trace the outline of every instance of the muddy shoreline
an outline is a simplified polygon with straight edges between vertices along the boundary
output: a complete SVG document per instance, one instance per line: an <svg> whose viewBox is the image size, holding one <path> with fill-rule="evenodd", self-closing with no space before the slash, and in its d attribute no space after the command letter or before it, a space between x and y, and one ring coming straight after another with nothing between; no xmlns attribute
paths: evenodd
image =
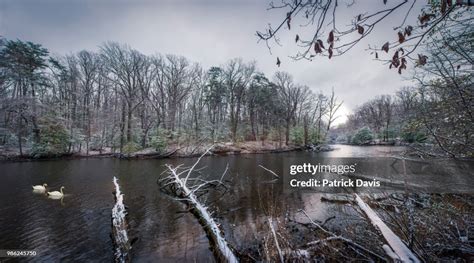
<svg viewBox="0 0 474 263"><path fill-rule="evenodd" d="M129 154L107 151L102 152L96 151L92 151L88 154L79 152L35 157L29 154L20 155L18 154L8 154L0 151L0 162L25 162L36 161L59 160L69 160L95 158L113 158L129 160L154 159L177 158L192 158L201 156L208 148L213 147L207 155L220 156L247 154L260 154L277 153L301 151L308 151L319 152L336 150L335 148L328 145L292 145L279 147L272 143L260 145L260 142L246 142L234 144L228 142L222 143L200 145L189 145L180 147L175 145L169 147L163 152L158 152L149 148Z"/></svg>

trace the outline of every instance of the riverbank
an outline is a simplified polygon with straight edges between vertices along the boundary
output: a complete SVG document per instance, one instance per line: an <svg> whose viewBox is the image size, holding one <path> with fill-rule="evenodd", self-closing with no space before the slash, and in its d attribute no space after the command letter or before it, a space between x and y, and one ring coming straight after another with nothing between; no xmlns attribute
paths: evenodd
<svg viewBox="0 0 474 263"><path fill-rule="evenodd" d="M228 142L206 143L208 142L181 144L171 144L161 151L157 151L153 148L147 148L131 153L123 153L115 152L109 147L105 147L100 151L79 152L51 155L39 157L35 157L28 154L20 155L18 151L0 148L0 160L5 161L22 161L39 160L62 159L95 158L110 158L133 159L150 159L173 158L187 158L200 156L210 148L209 155L224 155L247 154L253 154L276 153L308 150L318 152L335 150L330 145L313 145L309 146L292 144L286 145L277 141L246 141L236 143Z"/></svg>

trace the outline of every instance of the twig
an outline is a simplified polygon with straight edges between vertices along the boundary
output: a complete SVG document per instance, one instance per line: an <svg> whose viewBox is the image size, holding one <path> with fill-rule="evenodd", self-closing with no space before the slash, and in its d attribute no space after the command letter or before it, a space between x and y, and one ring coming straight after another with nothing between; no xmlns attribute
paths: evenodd
<svg viewBox="0 0 474 263"><path fill-rule="evenodd" d="M280 178L276 173L269 169L261 165L258 166L265 170L269 172L277 178Z"/></svg>
<svg viewBox="0 0 474 263"><path fill-rule="evenodd" d="M280 262L283 263L285 262L283 256L282 252L279 245L275 230L273 226L272 218L270 217L269 216L268 221L275 243L280 258Z"/></svg>
<svg viewBox="0 0 474 263"><path fill-rule="evenodd" d="M310 246L321 243L326 241L335 240L340 240L353 246L377 258L383 261L387 261L384 257L358 244L351 240L340 235L336 235L336 234L326 229L316 222L310 218L308 214L303 210L299 210L309 219L310 223L316 226L326 234L330 236L330 237L322 240L318 240L307 243L308 246Z"/></svg>

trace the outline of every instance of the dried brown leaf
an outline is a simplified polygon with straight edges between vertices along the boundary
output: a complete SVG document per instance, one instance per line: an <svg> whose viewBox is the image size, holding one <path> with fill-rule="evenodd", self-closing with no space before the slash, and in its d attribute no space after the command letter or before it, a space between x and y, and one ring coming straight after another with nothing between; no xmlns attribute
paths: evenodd
<svg viewBox="0 0 474 263"><path fill-rule="evenodd" d="M447 3L448 0L441 0L441 13L444 14L446 13Z"/></svg>
<svg viewBox="0 0 474 263"><path fill-rule="evenodd" d="M382 47L381 49L387 53L388 53L389 49L389 42L386 42Z"/></svg>
<svg viewBox="0 0 474 263"><path fill-rule="evenodd" d="M331 44L334 42L334 32L332 31L330 31L327 41L330 45Z"/></svg>
<svg viewBox="0 0 474 263"><path fill-rule="evenodd" d="M422 25L428 22L429 22L432 17L435 17L435 15L427 13L422 13L421 17L420 15L419 18L420 24L422 24Z"/></svg>
<svg viewBox="0 0 474 263"><path fill-rule="evenodd" d="M418 54L418 58L417 65L418 65L422 66L426 64L427 62L428 57L426 55Z"/></svg>
<svg viewBox="0 0 474 263"><path fill-rule="evenodd" d="M403 33L400 31L398 33L398 39L399 43L403 43L405 41L405 37Z"/></svg>
<svg viewBox="0 0 474 263"><path fill-rule="evenodd" d="M291 14L289 11L287 14L287 25L289 30L291 30Z"/></svg>
<svg viewBox="0 0 474 263"><path fill-rule="evenodd" d="M322 50L318 42L316 41L314 44L314 50L316 54L322 53Z"/></svg>
<svg viewBox="0 0 474 263"><path fill-rule="evenodd" d="M323 44L323 41L319 39L318 38L317 42L322 49L326 49L325 48Z"/></svg>

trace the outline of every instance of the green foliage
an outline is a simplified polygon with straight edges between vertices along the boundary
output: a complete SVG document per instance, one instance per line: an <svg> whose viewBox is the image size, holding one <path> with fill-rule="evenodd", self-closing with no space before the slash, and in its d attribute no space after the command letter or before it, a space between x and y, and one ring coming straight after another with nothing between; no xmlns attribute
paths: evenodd
<svg viewBox="0 0 474 263"><path fill-rule="evenodd" d="M413 143L416 142L421 143L425 142L428 139L425 133L419 132L406 131L401 134L401 136L402 140L409 143Z"/></svg>
<svg viewBox="0 0 474 263"><path fill-rule="evenodd" d="M132 141L124 145L123 149L123 153L126 154L130 154L139 151L140 149L139 145Z"/></svg>
<svg viewBox="0 0 474 263"><path fill-rule="evenodd" d="M343 142L350 144L351 144L353 139L353 136L349 134L349 135L346 136L346 140Z"/></svg>
<svg viewBox="0 0 474 263"><path fill-rule="evenodd" d="M18 144L18 137L13 133L12 132L5 129L0 129L0 136L1 136L3 140L1 141L5 147L16 147Z"/></svg>
<svg viewBox="0 0 474 263"><path fill-rule="evenodd" d="M71 138L69 138L69 140L72 144L73 145L78 145L84 142L86 136L83 134L83 130L79 128L73 128L72 131Z"/></svg>
<svg viewBox="0 0 474 263"><path fill-rule="evenodd" d="M61 123L48 121L44 121L40 126L40 143L34 143L32 148L31 155L35 158L45 157L50 156L58 156L63 154L67 152L69 141L69 137L66 129Z"/></svg>
<svg viewBox="0 0 474 263"><path fill-rule="evenodd" d="M206 86L204 92L204 97L206 102L213 108L217 107L223 103L224 103L226 94L226 89L222 82L222 75L223 73L221 68L217 67L212 67L208 72L209 82Z"/></svg>
<svg viewBox="0 0 474 263"><path fill-rule="evenodd" d="M295 144L301 145L305 143L304 140L304 128L300 126L296 126L290 130L290 140ZM322 136L318 133L317 129L311 128L312 129L308 129L308 134L307 143L310 144L317 145L323 143L323 141Z"/></svg>
<svg viewBox="0 0 474 263"><path fill-rule="evenodd" d="M19 40L5 40L0 49L0 69L7 78L13 81L17 81L21 79L24 81L31 83L41 83L45 82L44 78L39 70L46 68L46 60L49 53L47 49L43 48L40 44L36 44L31 42L26 42Z"/></svg>
<svg viewBox="0 0 474 263"><path fill-rule="evenodd" d="M151 145L157 152L161 152L160 153L165 151L167 146L167 140L166 135L164 130L160 129L159 128L156 132L156 134L151 137Z"/></svg>
<svg viewBox="0 0 474 263"><path fill-rule="evenodd" d="M365 127L360 129L359 129L355 135L353 136L352 141L353 144L361 145L370 143L373 139L374 136L372 132L369 128Z"/></svg>
<svg viewBox="0 0 474 263"><path fill-rule="evenodd" d="M380 140L381 139L385 139L384 138L387 137L386 139L389 140L397 137L397 133L393 128L389 128L387 129L383 129L379 135Z"/></svg>
<svg viewBox="0 0 474 263"><path fill-rule="evenodd" d="M428 137L423 131L421 127L422 127L422 123L415 121L411 121L403 128L403 132L401 133L401 137L403 141L410 143L419 142L417 143L422 143L427 141Z"/></svg>
<svg viewBox="0 0 474 263"><path fill-rule="evenodd" d="M89 148L94 151L95 150L99 151L100 150L103 148L103 141L104 141L101 135L99 134L94 134L91 138Z"/></svg>
<svg viewBox="0 0 474 263"><path fill-rule="evenodd" d="M318 133L317 129L313 128L314 129L310 129L309 134L309 143L316 145L323 143L323 135Z"/></svg>
<svg viewBox="0 0 474 263"><path fill-rule="evenodd" d="M301 127L294 127L290 132L290 140L295 144L300 145L304 143L304 129Z"/></svg>

